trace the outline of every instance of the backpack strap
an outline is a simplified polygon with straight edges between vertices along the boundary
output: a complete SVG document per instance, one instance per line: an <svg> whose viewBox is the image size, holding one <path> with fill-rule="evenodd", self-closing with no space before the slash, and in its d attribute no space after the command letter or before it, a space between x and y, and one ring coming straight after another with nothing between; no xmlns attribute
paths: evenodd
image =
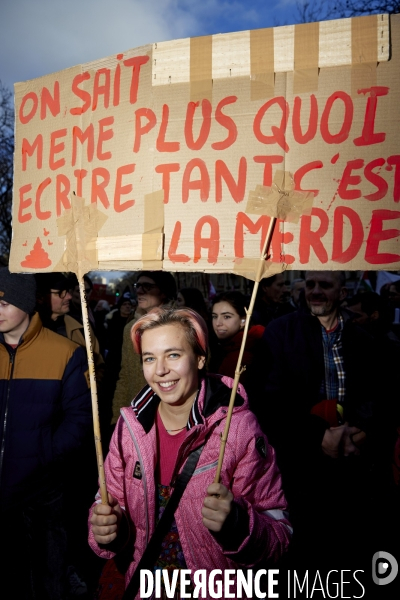
<svg viewBox="0 0 400 600"><path fill-rule="evenodd" d="M140 571L144 569L152 569L160 553L162 541L170 529L174 516L176 510L188 483L194 472L204 446L204 444L192 452L191 452L182 471L177 477L174 490L141 559L123 595L122 600L131 600L137 595L140 585Z"/></svg>

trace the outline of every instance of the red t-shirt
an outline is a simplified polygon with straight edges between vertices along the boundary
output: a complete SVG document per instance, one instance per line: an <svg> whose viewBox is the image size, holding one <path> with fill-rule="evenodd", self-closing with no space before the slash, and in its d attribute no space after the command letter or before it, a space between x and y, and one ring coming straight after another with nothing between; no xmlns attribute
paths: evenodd
<svg viewBox="0 0 400 600"><path fill-rule="evenodd" d="M174 469L179 448L187 432L186 427L181 431L173 435L169 434L166 430L158 411L157 412L156 420L157 436L157 448L158 460L156 472L156 476L157 482L168 487L170 485Z"/></svg>

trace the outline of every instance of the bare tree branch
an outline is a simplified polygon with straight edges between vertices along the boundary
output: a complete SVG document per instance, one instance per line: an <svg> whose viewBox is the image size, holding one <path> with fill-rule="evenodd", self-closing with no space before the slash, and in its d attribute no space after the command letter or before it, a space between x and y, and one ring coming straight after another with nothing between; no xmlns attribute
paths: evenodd
<svg viewBox="0 0 400 600"><path fill-rule="evenodd" d="M314 22L336 18L336 7L331 5L333 4L328 1L322 0L303 0L305 1L297 0L296 7L298 14L298 21L301 23Z"/></svg>
<svg viewBox="0 0 400 600"><path fill-rule="evenodd" d="M380 14L387 13L392 14L400 12L400 0L336 0L334 3L329 0L298 0L297 4L298 22L302 23L342 18L360 16L372 14Z"/></svg>
<svg viewBox="0 0 400 600"><path fill-rule="evenodd" d="M11 240L11 215L12 197L13 175L14 129L14 115L11 91L3 85L0 80L0 264L7 264Z"/></svg>
<svg viewBox="0 0 400 600"><path fill-rule="evenodd" d="M357 0L339 0L337 3L338 9L343 17L349 17L360 16L370 14L380 14L387 13L392 14L400 12L400 0L371 0L367 1Z"/></svg>

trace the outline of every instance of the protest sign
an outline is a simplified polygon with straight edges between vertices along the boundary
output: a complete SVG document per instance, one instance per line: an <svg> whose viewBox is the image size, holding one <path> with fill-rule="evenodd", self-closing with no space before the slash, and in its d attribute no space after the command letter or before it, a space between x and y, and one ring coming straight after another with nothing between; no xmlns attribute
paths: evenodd
<svg viewBox="0 0 400 600"><path fill-rule="evenodd" d="M115 270L160 269L179 271L236 272L252 277L271 219L269 215L245 210L254 194L270 187L278 170L291 175L294 190L313 193L313 201L296 223L278 219L271 244L270 273L284 269L400 269L400 153L397 141L400 131L400 16L375 15L362 17L156 43L15 85L16 133L11 270L18 272L74 270L71 266L71 203L84 198L87 223L87 269Z"/></svg>

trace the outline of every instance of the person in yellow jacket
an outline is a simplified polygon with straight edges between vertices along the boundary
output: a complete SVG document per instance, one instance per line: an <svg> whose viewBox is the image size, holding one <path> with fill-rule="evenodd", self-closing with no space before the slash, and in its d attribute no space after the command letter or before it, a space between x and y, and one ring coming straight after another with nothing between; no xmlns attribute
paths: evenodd
<svg viewBox="0 0 400 600"><path fill-rule="evenodd" d="M96 487L97 477L97 472L94 448L91 435L89 436L79 454L79 462L75 457L64 466L64 481L74 481L74 486L65 488L65 500L66 506L73 501L75 486L82 491L82 501L76 505L73 520L67 517L66 524L68 543L68 563L67 576L71 594L74 589L87 590L85 581L90 575L87 566L88 562L85 543L86 531L82 526L84 516L87 510L86 502L93 494ZM74 342L83 348L86 355L86 343L83 325L78 315L70 316L71 291L75 282L61 272L35 274L37 290L37 309L44 327ZM104 376L105 366L98 341L91 325L89 324L97 382L98 401L101 432L106 431L106 418L104 406L102 381ZM89 386L89 373L87 372L87 382Z"/></svg>
<svg viewBox="0 0 400 600"><path fill-rule="evenodd" d="M70 291L71 282L63 273L57 272L50 273L36 274L38 311L44 326L85 348L86 346L83 324L74 317L69 314L72 295ZM89 322L89 327L91 335L96 373L97 380L101 381L104 364L104 360L100 353L100 347L91 324Z"/></svg>
<svg viewBox="0 0 400 600"><path fill-rule="evenodd" d="M130 333L133 325L137 319L156 307L169 304L175 299L177 291L175 279L171 273L160 271L143 271L138 273L137 280L134 285L137 297L138 307L135 313L135 318L124 327L121 366L112 404L112 417L111 424L115 425L120 415L120 408L129 405L138 392L146 385L139 355L134 353L130 337Z"/></svg>

